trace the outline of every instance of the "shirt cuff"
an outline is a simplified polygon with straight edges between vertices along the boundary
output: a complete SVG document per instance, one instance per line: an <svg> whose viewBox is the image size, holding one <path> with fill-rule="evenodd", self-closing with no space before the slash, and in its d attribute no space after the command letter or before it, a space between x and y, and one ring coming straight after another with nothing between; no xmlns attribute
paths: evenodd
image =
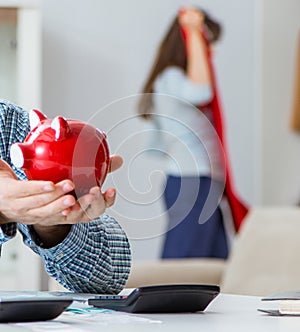
<svg viewBox="0 0 300 332"><path fill-rule="evenodd" d="M87 241L88 235L89 223L80 223L78 224L72 225L71 229L69 233L65 239L59 244L51 248L47 248L37 247L37 250L41 257L47 262L54 261L60 265L65 265L69 263L69 261L73 260L73 256L80 251Z"/></svg>
<svg viewBox="0 0 300 332"><path fill-rule="evenodd" d="M0 244L5 242L9 240L15 236L16 235L17 225L16 223L6 223L8 224L4 224L0 225Z"/></svg>

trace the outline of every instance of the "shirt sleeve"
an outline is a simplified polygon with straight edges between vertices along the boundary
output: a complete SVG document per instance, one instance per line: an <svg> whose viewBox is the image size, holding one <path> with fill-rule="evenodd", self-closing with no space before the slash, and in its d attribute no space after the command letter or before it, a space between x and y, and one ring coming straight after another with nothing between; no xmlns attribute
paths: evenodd
<svg viewBox="0 0 300 332"><path fill-rule="evenodd" d="M45 249L38 246L32 239L28 226L20 224L18 226L23 236L25 244L42 257L46 271L62 285L71 291L78 292L116 294L124 288L130 271L131 258L129 242L124 232L118 223L111 217L105 214L89 223L80 223L72 226L70 233L62 243L50 249Z"/></svg>
<svg viewBox="0 0 300 332"><path fill-rule="evenodd" d="M210 84L201 84L195 83L188 78L183 70L177 67L167 67L158 77L155 83L154 88L154 92L164 94L171 95L177 98L186 100L188 102L194 105L198 105L202 104L207 103L212 100L212 89Z"/></svg>
<svg viewBox="0 0 300 332"><path fill-rule="evenodd" d="M2 244L14 237L16 234L16 230L17 228L16 223L6 223L8 224L4 224L0 225L0 257L1 255L1 248Z"/></svg>
<svg viewBox="0 0 300 332"><path fill-rule="evenodd" d="M13 143L19 142L23 142L27 135L30 129L29 120L29 116L27 111L18 106L6 101L0 100L0 158L4 160L16 170L10 159L10 148ZM22 174L21 179L24 180L24 173L20 173Z"/></svg>
<svg viewBox="0 0 300 332"><path fill-rule="evenodd" d="M28 113L20 107L13 104L7 101L0 100L0 158L5 161L11 166L19 179L25 180L26 178L24 173L21 169L17 169L11 162L10 157L10 148L13 143L18 142L23 142L29 130L29 122ZM16 235L16 230L17 228L16 223L9 223L0 225L0 248L3 243L7 241Z"/></svg>

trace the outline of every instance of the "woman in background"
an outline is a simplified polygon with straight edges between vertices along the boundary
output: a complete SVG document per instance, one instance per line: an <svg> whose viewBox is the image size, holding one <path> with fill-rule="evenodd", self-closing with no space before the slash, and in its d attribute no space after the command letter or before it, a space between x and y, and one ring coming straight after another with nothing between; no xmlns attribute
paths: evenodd
<svg viewBox="0 0 300 332"><path fill-rule="evenodd" d="M164 195L169 221L162 257L165 258L202 257L214 257L227 258L230 246L230 239L239 228L247 211L246 206L237 198L232 187L223 134L222 119L211 61L211 44L219 39L221 32L221 26L202 10L194 8L183 8L178 14L162 42L152 69L147 79L139 105L139 113L144 119L152 121L159 149L166 160L167 178Z"/></svg>

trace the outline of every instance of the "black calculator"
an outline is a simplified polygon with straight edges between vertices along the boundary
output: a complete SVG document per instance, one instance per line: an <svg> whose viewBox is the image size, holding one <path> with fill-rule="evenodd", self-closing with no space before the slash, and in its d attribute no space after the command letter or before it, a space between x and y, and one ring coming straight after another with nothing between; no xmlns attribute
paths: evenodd
<svg viewBox="0 0 300 332"><path fill-rule="evenodd" d="M37 321L41 321L50 320L55 318L61 314L67 307L71 305L72 299L67 298L55 297L52 298L48 297L42 298L40 295L28 297L20 297L16 296L3 298L2 299L0 294L0 323L30 322Z"/></svg>
<svg viewBox="0 0 300 332"><path fill-rule="evenodd" d="M96 307L134 313L167 313L190 312L204 311L213 299L220 293L220 289L218 285L195 284L171 284L169 285L165 285L145 286L133 289L132 292L127 295L101 295L88 299L88 304Z"/></svg>

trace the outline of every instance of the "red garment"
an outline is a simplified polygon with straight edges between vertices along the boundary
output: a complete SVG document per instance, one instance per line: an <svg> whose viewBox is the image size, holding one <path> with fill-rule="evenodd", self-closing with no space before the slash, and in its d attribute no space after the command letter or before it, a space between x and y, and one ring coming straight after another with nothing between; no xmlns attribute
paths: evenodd
<svg viewBox="0 0 300 332"><path fill-rule="evenodd" d="M221 105L219 99L219 95L217 87L215 75L212 62L212 57L208 47L208 52L207 56L211 74L213 94L213 98L211 102L205 105L198 105L199 109L203 112L207 108L211 109L213 118L213 124L216 131L221 142L224 153L225 161L225 174L226 178L224 191L229 203L236 231L238 231L248 211L248 207L242 201L238 196L235 191L232 179L231 171L228 152L225 137L225 132L223 122L223 113ZM182 35L185 42L186 40L186 34L184 30L182 30ZM204 36L202 35L204 39L208 42Z"/></svg>
<svg viewBox="0 0 300 332"><path fill-rule="evenodd" d="M248 211L248 207L243 203L236 193L234 187L231 173L231 169L229 159L225 138L223 122L222 114L222 110L219 99L219 95L217 90L216 83L213 71L213 66L210 60L212 77L213 98L209 106L212 111L213 117L213 124L220 139L224 153L225 159L225 173L226 177L225 188L225 195L227 196L228 200L231 210L233 218L236 231L238 231L241 225L244 218Z"/></svg>

